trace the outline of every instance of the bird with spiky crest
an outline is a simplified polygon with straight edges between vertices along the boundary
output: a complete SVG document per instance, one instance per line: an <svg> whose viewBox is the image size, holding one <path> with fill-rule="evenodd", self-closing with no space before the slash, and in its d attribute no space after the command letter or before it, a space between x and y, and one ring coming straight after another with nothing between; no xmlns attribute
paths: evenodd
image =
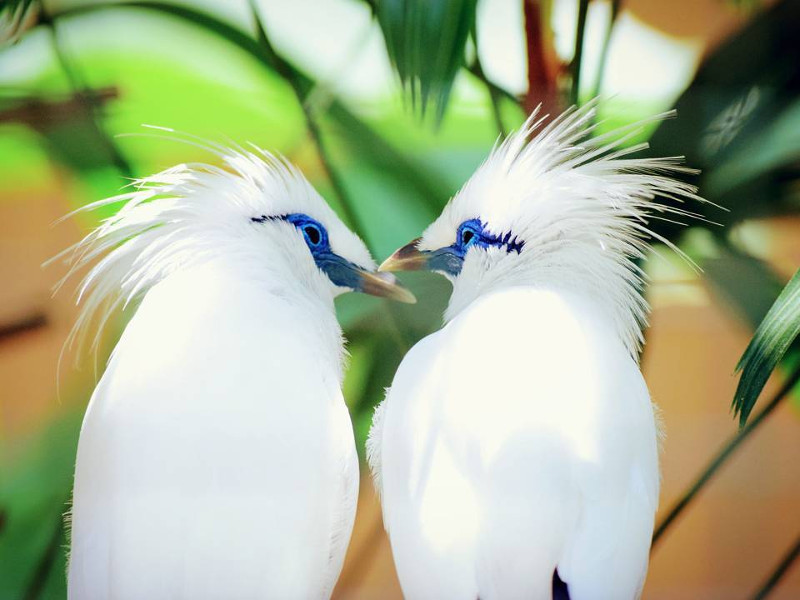
<svg viewBox="0 0 800 600"><path fill-rule="evenodd" d="M182 165L138 181L133 191L87 206L84 210L120 203L118 211L63 255L74 271L93 264L78 289L83 308L70 339L84 345L93 325L98 329L91 344L96 347L103 324L120 308L131 303L138 305L114 350L87 408L80 436L75 473L68 586L71 599L329 598L340 571L353 525L359 478L352 426L342 397L343 341L332 303L335 295L353 290L410 302L414 297L384 274L374 273L375 265L363 243L340 220L299 171L284 160L261 150L205 145L222 159L224 167L200 164Z"/></svg>
<svg viewBox="0 0 800 600"><path fill-rule="evenodd" d="M654 409L637 361L648 307L640 292L644 275L638 264L654 238L670 245L648 229L649 219L692 217L692 212L661 199L701 201L694 188L674 177L688 171L679 158L645 158L630 156L646 145L629 144L644 122L592 138L597 102L568 111L549 122L534 111L520 130L499 144L421 237L400 249L381 266L381 270L431 270L445 275L454 285L443 328L420 341L404 358L384 401L376 410L367 448L402 589L408 599L490 600L563 598L624 600L639 597L643 585L659 492L658 431Z"/></svg>

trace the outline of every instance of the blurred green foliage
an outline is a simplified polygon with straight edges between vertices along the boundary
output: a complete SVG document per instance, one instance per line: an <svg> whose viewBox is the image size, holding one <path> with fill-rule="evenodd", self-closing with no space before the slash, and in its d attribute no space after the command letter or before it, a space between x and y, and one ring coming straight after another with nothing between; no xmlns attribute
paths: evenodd
<svg viewBox="0 0 800 600"><path fill-rule="evenodd" d="M261 39L253 26L210 14L185 2L54 2L19 42L2 50L0 65L22 60L31 66L14 77L0 75L0 180L7 190L56 189L67 181L70 200L76 206L117 192L128 174L143 176L180 162L212 160L203 150L149 133L141 124L160 125L218 141L249 141L282 153L297 163L340 214L351 215L375 257L383 257L421 232L485 157L500 132L519 125L525 116L520 99L462 67L475 27L476 1L375 0L362 7L374 13L400 84L396 95L379 101L379 110L344 100L272 46L268 20ZM782 282L768 265L751 257L730 238L734 226L743 220L798 211L797 167L800 156L800 52L794 27L800 20L800 2L784 1L762 11L741 31L705 58L692 82L674 104L680 117L646 129L637 140L649 138L653 155L686 155L688 164L703 170L695 182L712 203L698 208L706 220L724 223L725 229L699 220L691 228L706 230L708 243L694 245L686 227L663 221L651 224L658 234L682 247L704 267L704 277L755 328L780 293ZM64 597L63 553L44 552L65 543L60 518L68 500L80 415L70 413L13 456L3 452L0 500L6 527L0 531L0 597ZM411 274L406 279L421 301L418 306L389 306L373 298L352 294L337 299L337 310L348 340L351 358L344 391L352 412L359 451L363 449L373 410L406 351L418 339L439 326L450 288L443 279ZM669 107L616 97L603 104L599 133ZM435 128L411 109L431 102L436 106ZM480 100L458 91L461 77L482 94ZM579 54L568 71L580 73Z"/></svg>

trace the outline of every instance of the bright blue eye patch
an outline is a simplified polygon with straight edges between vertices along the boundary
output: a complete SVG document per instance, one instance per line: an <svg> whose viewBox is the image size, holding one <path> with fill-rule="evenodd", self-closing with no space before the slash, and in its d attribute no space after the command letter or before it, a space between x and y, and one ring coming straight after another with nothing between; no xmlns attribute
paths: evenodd
<svg viewBox="0 0 800 600"><path fill-rule="evenodd" d="M281 221L291 224L302 234L303 238L311 253L318 268L324 272L335 285L350 288L356 290L363 290L363 279L360 274L362 269L332 251L327 230L321 223L309 216L301 213L293 213L284 215L274 216L263 215L251 218L251 222L262 223L270 221Z"/></svg>
<svg viewBox="0 0 800 600"><path fill-rule="evenodd" d="M251 218L251 222L262 223L269 221L284 221L293 225L301 232L306 243L313 255L326 252L330 252L330 245L327 230L322 224L307 215L300 213L286 214L288 215L272 216L263 215Z"/></svg>
<svg viewBox="0 0 800 600"><path fill-rule="evenodd" d="M518 239L509 232L499 235L495 235L487 231L486 227L477 217L463 222L457 229L455 242L450 246L429 252L428 265L430 269L444 272L456 277L460 273L466 253L473 246L485 248L492 247L505 248L508 253L513 252L520 253L524 245L524 241Z"/></svg>

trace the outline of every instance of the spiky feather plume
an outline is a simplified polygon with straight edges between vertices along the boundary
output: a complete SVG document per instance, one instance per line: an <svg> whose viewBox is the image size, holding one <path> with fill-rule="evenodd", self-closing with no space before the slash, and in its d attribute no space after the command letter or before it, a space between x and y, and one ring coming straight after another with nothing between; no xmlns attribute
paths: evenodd
<svg viewBox="0 0 800 600"><path fill-rule="evenodd" d="M700 215L679 205L685 201L708 202L697 194L697 189L677 177L698 172L682 165L683 157L639 158L630 156L649 147L646 143L629 144L647 125L674 116L668 112L594 137L597 100L578 108L569 109L548 123L538 107L519 130L497 146L434 223L426 230L418 247L430 250L451 244L459 223L478 216L493 235L512 234L525 245L519 257L499 258L490 252L479 253L476 262L466 261L461 275L457 278L446 316L447 321L484 291L503 283L554 285L592 295L606 308L630 354L637 356L649 307L641 293L645 274L636 262L647 254L653 240L661 242L692 263L671 241L653 232L648 224L653 220L703 219Z"/></svg>
<svg viewBox="0 0 800 600"><path fill-rule="evenodd" d="M266 202L271 210L281 212L282 205L296 209L314 205L308 212L331 211L301 173L285 159L252 145L247 149L237 146L228 147L181 133L179 138L168 138L197 146L218 156L225 167L202 163L180 164L152 176L137 179L131 185L133 190L88 204L63 217L62 221L75 215L118 204L120 208L82 239L46 262L63 261L69 266L67 273L54 287L55 294L79 271L92 265L77 287L76 303L83 305L63 349L76 349L76 363L87 349L95 355L105 326L115 313L140 299L146 292L172 272L199 262L211 256L218 250L213 232L215 227L224 227L226 215L233 209L236 214L260 214ZM94 331L91 341L86 340L92 327Z"/></svg>

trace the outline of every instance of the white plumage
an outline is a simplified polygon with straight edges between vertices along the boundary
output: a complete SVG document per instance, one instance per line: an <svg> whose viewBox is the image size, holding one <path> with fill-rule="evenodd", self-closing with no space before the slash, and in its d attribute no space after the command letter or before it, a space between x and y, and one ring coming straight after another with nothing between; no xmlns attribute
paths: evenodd
<svg viewBox="0 0 800 600"><path fill-rule="evenodd" d="M383 404L377 409L367 446L400 581L406 598L469 600L569 598L623 600L638 597L644 582L659 487L657 427L653 407L636 358L647 308L638 288L643 274L633 262L647 250L648 219L692 214L657 202L656 197L699 200L693 188L672 178L680 159L628 158L643 146L622 147L642 124L589 140L595 104L568 111L547 125L533 116L494 151L421 238L399 250L381 267L388 270L431 269L445 273L455 285L442 329L419 342L404 359Z"/></svg>
<svg viewBox="0 0 800 600"><path fill-rule="evenodd" d="M185 164L139 182L135 191L88 206L122 202L121 209L66 254L76 269L101 256L79 288L85 306L75 330L80 342L96 319L98 330L118 306L142 299L126 328L93 395L83 423L76 464L68 593L74 599L328 598L338 577L353 525L359 476L351 422L341 394L343 344L332 297L350 288L409 299L391 280L371 274L374 264L362 242L348 230L296 169L263 151L214 149L229 168Z"/></svg>

